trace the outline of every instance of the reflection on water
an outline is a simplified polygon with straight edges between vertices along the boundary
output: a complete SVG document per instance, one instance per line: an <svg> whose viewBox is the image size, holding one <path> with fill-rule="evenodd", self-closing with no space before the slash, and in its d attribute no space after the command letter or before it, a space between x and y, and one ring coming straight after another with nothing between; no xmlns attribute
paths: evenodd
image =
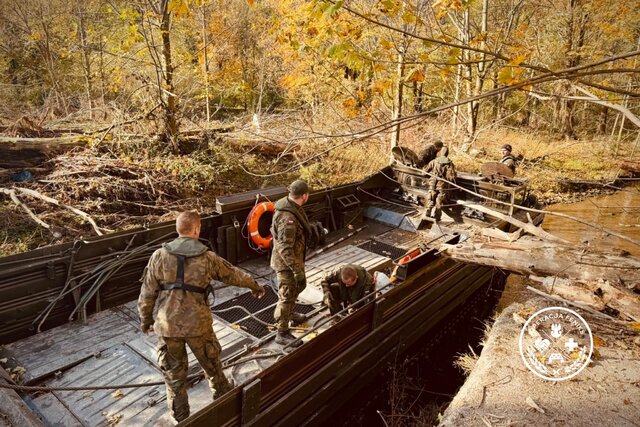
<svg viewBox="0 0 640 427"><path fill-rule="evenodd" d="M610 195L591 197L581 202L569 204L558 204L551 206L546 210L562 213L573 216L634 239L640 241L640 185L626 187L622 190ZM601 231L565 218L550 215L546 215L543 224L543 229L577 244L582 245L588 240L590 246L606 252L613 249L625 250L636 256L640 256L640 247L617 237L607 235Z"/></svg>

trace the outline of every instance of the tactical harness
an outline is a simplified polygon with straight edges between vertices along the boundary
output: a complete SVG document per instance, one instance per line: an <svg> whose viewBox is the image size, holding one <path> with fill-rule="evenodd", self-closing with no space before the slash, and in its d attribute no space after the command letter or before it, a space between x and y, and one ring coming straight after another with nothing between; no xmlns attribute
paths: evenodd
<svg viewBox="0 0 640 427"><path fill-rule="evenodd" d="M212 291L212 286L210 285L204 288L184 283L184 269L186 256L180 255L172 254L177 257L177 265L176 280L174 283L162 284L160 286L163 291L180 290L202 294L203 294L206 302L208 295L208 293Z"/></svg>

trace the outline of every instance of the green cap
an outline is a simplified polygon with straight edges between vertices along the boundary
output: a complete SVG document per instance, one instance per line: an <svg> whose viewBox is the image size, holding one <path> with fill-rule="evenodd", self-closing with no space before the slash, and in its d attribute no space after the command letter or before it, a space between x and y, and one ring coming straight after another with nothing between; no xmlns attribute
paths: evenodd
<svg viewBox="0 0 640 427"><path fill-rule="evenodd" d="M289 191L292 195L297 196L301 196L305 194L309 193L309 187L307 183L303 180L299 179L290 184L288 188Z"/></svg>

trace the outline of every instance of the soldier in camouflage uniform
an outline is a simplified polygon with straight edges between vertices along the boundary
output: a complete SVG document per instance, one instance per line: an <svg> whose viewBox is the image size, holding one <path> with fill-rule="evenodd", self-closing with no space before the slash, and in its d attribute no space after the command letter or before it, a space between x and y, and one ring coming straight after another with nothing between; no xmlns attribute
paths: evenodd
<svg viewBox="0 0 640 427"><path fill-rule="evenodd" d="M278 284L278 301L274 315L278 331L275 342L284 345L289 344L295 347L302 346L302 342L292 335L289 329L289 322L300 323L306 319L302 314L294 313L295 302L298 296L306 288L306 280L304 263L306 248L306 243L312 232L312 228L302 207L309 199L309 188L305 181L297 180L289 186L289 195L276 202L272 225L273 245L271 260L271 266L276 273Z"/></svg>
<svg viewBox="0 0 640 427"><path fill-rule="evenodd" d="M231 386L224 374L220 360L221 348L212 327L212 317L207 298L211 280L217 280L233 285L251 289L254 296L261 298L265 290L249 275L234 267L211 251L198 240L200 232L200 216L195 212L183 212L177 217L176 226L179 237L153 253L144 272L141 291L138 301L138 309L141 322L141 330L146 334L153 331L158 337L158 363L164 376L167 390L167 402L173 418L178 422L188 417L190 413L187 390L187 380L188 362L185 343L189 346L206 374L215 399L230 390ZM153 312L157 303L157 315L154 323Z"/></svg>
<svg viewBox="0 0 640 427"><path fill-rule="evenodd" d="M451 182L455 182L456 174L454 164L448 157L448 147L443 147L440 152L438 157L429 163L424 170L431 174L429 179L428 186L429 192L428 192L426 208L427 210L427 215L431 216L430 214L435 205L435 212L432 217L437 221L441 219L441 210L444 203L447 199L447 194L450 189L450 184L441 179L445 179Z"/></svg>
<svg viewBox="0 0 640 427"><path fill-rule="evenodd" d="M419 155L420 160L417 166L419 168L423 168L427 165L434 159L436 158L438 153L443 147L443 142L438 139L431 143L426 145Z"/></svg>
<svg viewBox="0 0 640 427"><path fill-rule="evenodd" d="M352 305L374 291L375 286L373 277L361 266L349 264L341 267L331 272L323 278L321 284L324 294L324 304L328 306L332 315L337 313L348 306L359 307Z"/></svg>
<svg viewBox="0 0 640 427"><path fill-rule="evenodd" d="M502 158L499 163L505 164L513 173L515 176L516 166L516 162L515 158L511 155L512 150L512 146L510 144L506 144L501 147Z"/></svg>

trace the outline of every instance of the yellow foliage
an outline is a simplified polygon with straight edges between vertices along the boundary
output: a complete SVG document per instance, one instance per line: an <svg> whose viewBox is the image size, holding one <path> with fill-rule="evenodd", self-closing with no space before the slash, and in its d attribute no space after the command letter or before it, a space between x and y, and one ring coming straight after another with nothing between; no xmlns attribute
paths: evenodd
<svg viewBox="0 0 640 427"><path fill-rule="evenodd" d="M384 39L381 39L379 43L382 48L388 50L393 48L394 46L392 42L388 40Z"/></svg>
<svg viewBox="0 0 640 427"><path fill-rule="evenodd" d="M408 76L406 80L406 81L411 82L421 82L425 80L425 76L421 69L414 69Z"/></svg>
<svg viewBox="0 0 640 427"><path fill-rule="evenodd" d="M310 79L308 76L296 74L287 74L282 78L280 82L282 86L288 89L294 89L309 83Z"/></svg>
<svg viewBox="0 0 640 427"><path fill-rule="evenodd" d="M390 88L391 84L391 80L387 79L380 79L373 82L372 89L373 93L377 94L378 95L384 95L386 91Z"/></svg>
<svg viewBox="0 0 640 427"><path fill-rule="evenodd" d="M351 118L355 117L359 115L359 110L357 105L357 101L353 98L349 98L344 101L342 105L347 117Z"/></svg>
<svg viewBox="0 0 640 427"><path fill-rule="evenodd" d="M518 55L510 60L509 65L513 66L517 66L519 65L526 60L529 55L528 52L526 52Z"/></svg>
<svg viewBox="0 0 640 427"><path fill-rule="evenodd" d="M187 16L190 14L189 7L189 0L170 0L168 7L169 12L174 14L174 16L178 17Z"/></svg>
<svg viewBox="0 0 640 427"><path fill-rule="evenodd" d="M439 71L439 76L444 80L445 80L451 77L453 73L452 72L450 67L445 67Z"/></svg>

